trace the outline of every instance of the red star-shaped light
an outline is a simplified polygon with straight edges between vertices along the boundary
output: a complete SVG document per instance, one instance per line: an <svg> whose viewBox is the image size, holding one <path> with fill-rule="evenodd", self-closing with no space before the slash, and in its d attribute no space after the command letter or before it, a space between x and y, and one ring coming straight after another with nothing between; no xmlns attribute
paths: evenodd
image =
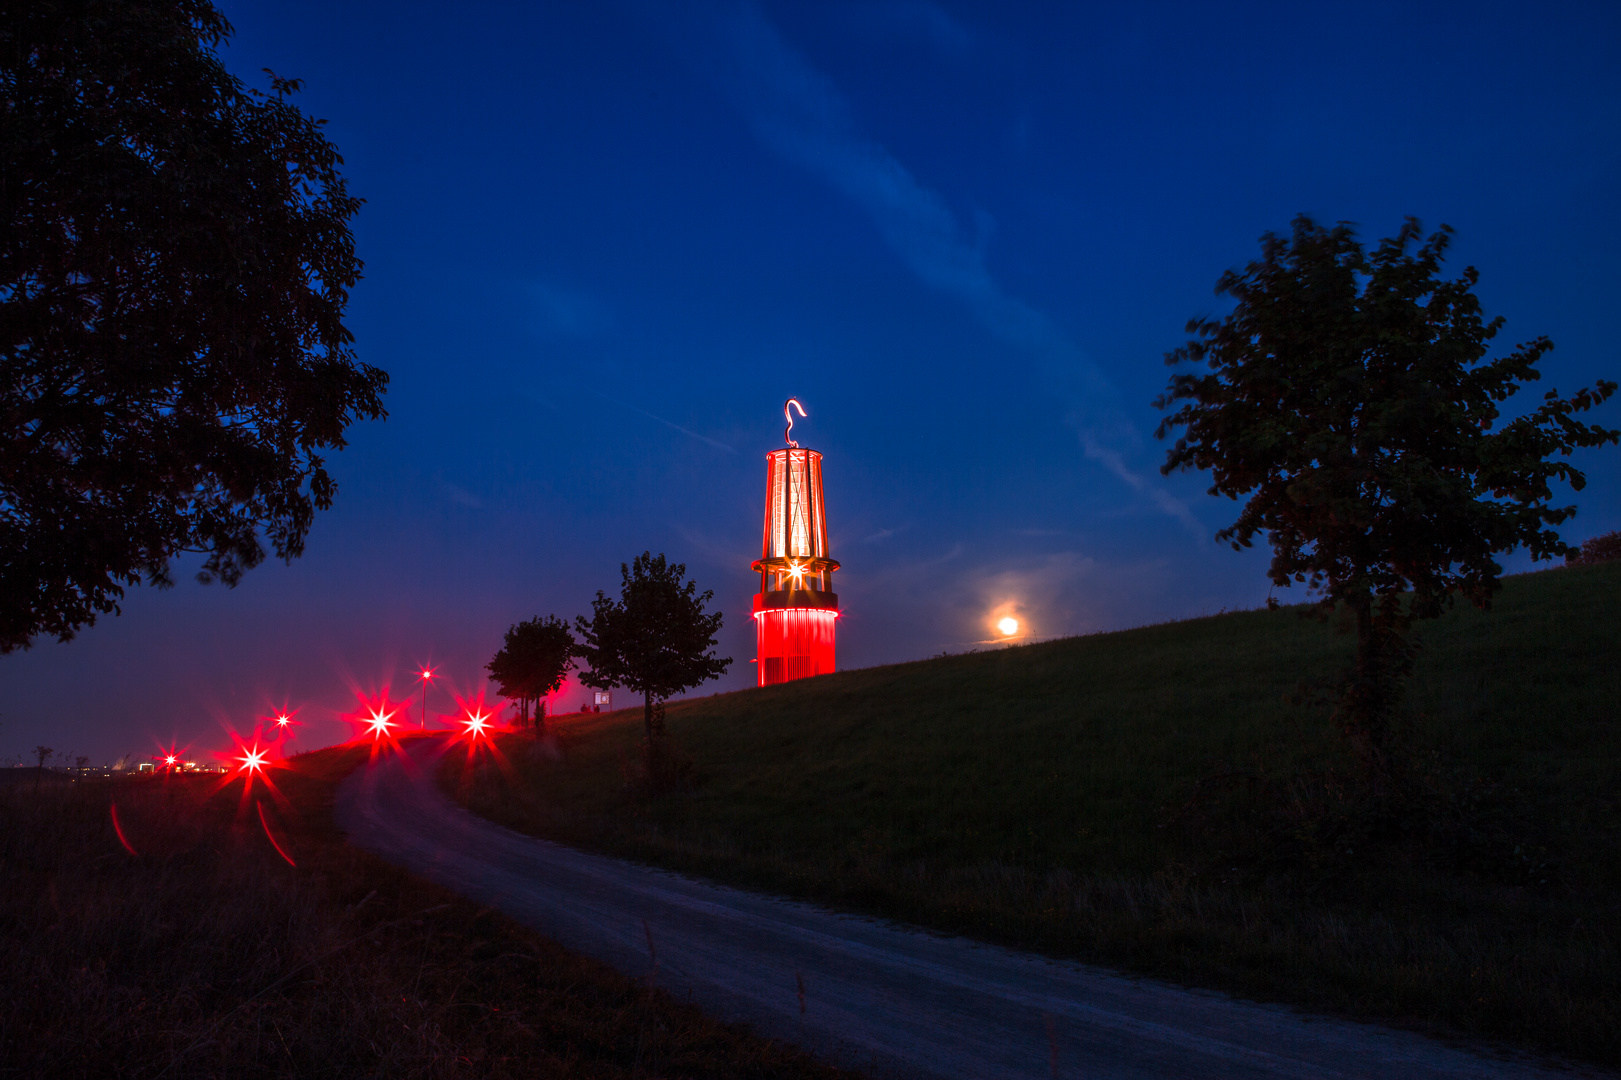
<svg viewBox="0 0 1621 1080"><path fill-rule="evenodd" d="M373 708L365 719L367 732L374 738L385 738L389 737L392 725L391 720L395 713L393 710L385 712L380 708Z"/></svg>
<svg viewBox="0 0 1621 1080"><path fill-rule="evenodd" d="M256 743L237 759L241 763L237 770L244 775L262 774L268 757L268 751L260 749Z"/></svg>

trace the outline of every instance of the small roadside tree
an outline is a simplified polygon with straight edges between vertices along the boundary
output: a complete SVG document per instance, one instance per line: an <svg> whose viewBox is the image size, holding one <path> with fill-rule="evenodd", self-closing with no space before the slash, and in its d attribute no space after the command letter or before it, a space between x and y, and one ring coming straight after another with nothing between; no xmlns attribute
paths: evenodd
<svg viewBox="0 0 1621 1080"><path fill-rule="evenodd" d="M1504 320L1485 321L1473 289L1479 275L1471 266L1455 281L1438 276L1452 230L1444 226L1411 252L1421 227L1414 218L1367 254L1348 223L1325 229L1301 215L1288 238L1266 233L1259 262L1221 276L1215 291L1237 301L1230 315L1191 320L1192 341L1165 356L1169 365L1202 364L1207 371L1174 374L1154 407L1169 410L1156 435L1183 428L1161 471L1211 470L1213 495L1248 498L1236 522L1216 535L1239 550L1263 532L1275 552L1268 573L1275 586L1303 583L1318 594L1324 615L1342 603L1353 613L1357 632L1356 665L1343 682L1337 719L1365 761L1383 770L1391 716L1413 657L1407 634L1414 620L1440 616L1458 594L1485 609L1499 585L1497 554L1525 546L1536 561L1571 553L1553 528L1574 515L1575 506L1554 506L1551 482L1561 480L1580 491L1585 478L1567 459L1572 450L1616 442L1620 432L1574 419L1613 395L1617 383L1603 380L1565 399L1551 389L1534 410L1501 424L1501 404L1538 375L1536 363L1553 345L1541 336L1494 360L1485 356Z"/></svg>
<svg viewBox="0 0 1621 1080"><path fill-rule="evenodd" d="M1586 540L1576 549L1566 555L1566 563L1574 565L1594 565L1606 562L1621 560L1621 531L1612 531Z"/></svg>
<svg viewBox="0 0 1621 1080"><path fill-rule="evenodd" d="M505 633L502 647L485 666L503 696L518 703L520 723L528 723L532 702L537 732L543 723L544 698L561 686L568 672L575 667L574 658L577 646L567 622L555 616L547 616L512 625Z"/></svg>
<svg viewBox="0 0 1621 1080"><path fill-rule="evenodd" d="M583 683L597 688L626 687L644 697L644 725L651 756L654 737L661 733L655 726L655 708L671 695L697 686L726 672L732 658L720 658L712 651L723 617L721 612L706 614L703 606L713 598L712 590L698 594L695 582L684 580L686 567L646 551L629 565L622 564L622 590L619 600L609 599L600 589L593 603L591 620L575 619L583 644L578 653L588 661L591 670L580 675Z"/></svg>

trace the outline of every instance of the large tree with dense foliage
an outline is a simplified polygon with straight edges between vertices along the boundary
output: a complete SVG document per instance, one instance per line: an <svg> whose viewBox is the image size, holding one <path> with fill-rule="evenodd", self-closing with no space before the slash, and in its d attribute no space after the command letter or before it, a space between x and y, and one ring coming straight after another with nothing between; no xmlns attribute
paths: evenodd
<svg viewBox="0 0 1621 1080"><path fill-rule="evenodd" d="M264 541L284 560L301 555L315 510L330 507L336 489L320 451L341 448L353 419L382 417L386 373L357 361L343 317L349 291L361 275L348 224L360 205L337 170L343 160L320 126L288 101L298 82L270 76L271 94L248 89L225 69L216 51L231 27L207 0L38 0L10 7L0 22L0 464L0 653L24 647L42 633L67 640L101 613L116 612L126 585L170 582L171 559L188 552L203 555L200 577L232 584L265 557Z"/></svg>
<svg viewBox="0 0 1621 1080"><path fill-rule="evenodd" d="M577 647L567 622L554 615L514 624L506 631L502 646L487 664L486 668L504 698L518 703L520 723L528 721L530 704L536 705L534 714L538 730L543 716L539 702L560 687L569 671L574 668L574 657Z"/></svg>
<svg viewBox="0 0 1621 1080"><path fill-rule="evenodd" d="M1491 360L1486 355L1504 320L1486 320L1473 290L1479 275L1472 266L1452 281L1439 275L1452 230L1445 227L1422 242L1416 219L1367 253L1348 224L1324 228L1302 215L1289 236L1264 235L1261 259L1219 278L1217 292L1236 301L1230 314L1190 321L1191 341L1167 355L1167 364L1202 367L1174 375L1154 406L1168 410L1157 435L1183 428L1161 471L1199 468L1212 472L1211 494L1247 499L1236 522L1217 535L1239 550L1263 532L1275 552L1268 572L1275 586L1306 583L1326 611L1342 604L1355 616L1358 659L1345 684L1339 716L1356 746L1378 761L1411 654L1406 634L1414 620L1438 616L1458 594L1484 609L1499 586L1497 555L1523 546L1538 561L1572 552L1553 529L1576 513L1573 505L1554 505L1553 481L1581 490L1585 479L1568 458L1575 449L1616 442L1621 432L1575 419L1615 393L1616 382L1601 380L1567 398L1550 389L1534 409L1505 419L1502 404L1539 375L1535 364L1553 345L1541 336Z"/></svg>
<svg viewBox="0 0 1621 1080"><path fill-rule="evenodd" d="M655 556L646 551L629 565L622 564L622 591L617 601L598 591L589 621L579 616L576 621L583 643L580 652L592 669L580 675L583 683L600 689L624 686L644 697L644 724L650 747L654 732L654 706L673 694L697 686L726 672L732 659L717 657L713 650L723 617L721 612L705 613L703 606L713 598L712 590L699 594L695 583L685 579L685 564L668 564L664 555Z"/></svg>

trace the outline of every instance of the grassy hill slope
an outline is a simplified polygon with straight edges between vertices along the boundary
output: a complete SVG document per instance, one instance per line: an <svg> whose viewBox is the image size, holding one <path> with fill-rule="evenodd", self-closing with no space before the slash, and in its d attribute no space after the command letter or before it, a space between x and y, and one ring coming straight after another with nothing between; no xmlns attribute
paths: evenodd
<svg viewBox="0 0 1621 1080"><path fill-rule="evenodd" d="M8 784L0 788L0 1076L74 1078L350 1077L611 1080L849 1077L790 1048L714 1020L652 985L567 952L553 941L349 845L332 820L333 793L344 776L367 761L370 747L362 744L294 756L272 770L282 800L254 788L261 809L251 809L240 784L200 775Z"/></svg>
<svg viewBox="0 0 1621 1080"><path fill-rule="evenodd" d="M1249 612L873 669L672 704L668 728L697 773L691 787L649 804L624 784L640 734L639 711L562 722L555 747L508 735L509 772L446 773L446 782L479 813L553 839L948 930L1265 998L1485 1036L1621 1065L1621 632L1621 563L1509 578L1490 614L1463 609L1423 628L1400 791L1365 789L1322 708L1290 703L1303 681L1328 677L1349 660L1352 638L1295 611Z"/></svg>

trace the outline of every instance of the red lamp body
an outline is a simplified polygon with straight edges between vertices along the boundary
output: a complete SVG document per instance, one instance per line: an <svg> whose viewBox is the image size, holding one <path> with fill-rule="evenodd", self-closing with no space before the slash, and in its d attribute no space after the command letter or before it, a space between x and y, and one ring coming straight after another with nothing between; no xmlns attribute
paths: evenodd
<svg viewBox="0 0 1621 1080"><path fill-rule="evenodd" d="M753 611L757 629L757 683L763 686L830 672L835 669L835 623L838 616L838 597L830 588L832 574L840 564L829 557L820 453L797 445L768 452L768 479L762 557L750 567L761 575L760 592L754 596Z"/></svg>

